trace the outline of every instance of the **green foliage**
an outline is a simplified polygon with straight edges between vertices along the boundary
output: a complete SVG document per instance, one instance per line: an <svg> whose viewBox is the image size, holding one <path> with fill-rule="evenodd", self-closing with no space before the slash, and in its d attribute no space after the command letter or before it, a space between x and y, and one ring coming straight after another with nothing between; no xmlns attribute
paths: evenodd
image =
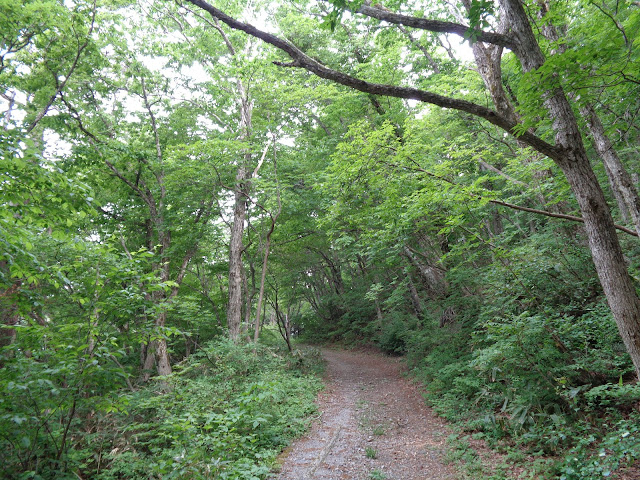
<svg viewBox="0 0 640 480"><path fill-rule="evenodd" d="M378 334L375 337L376 344L385 352L396 354L404 354L407 350L407 344L410 340L410 337L414 334L416 326L416 320L413 316L396 312L392 312L386 315Z"/></svg>
<svg viewBox="0 0 640 480"><path fill-rule="evenodd" d="M272 65L283 58L244 35L202 20L174 2L0 0L0 89L3 114L0 144L0 318L3 324L0 378L0 463L11 478L264 478L278 449L303 429L318 382L311 374L317 363L309 356L207 341L225 335L229 203L233 197L239 162L265 158L247 186L248 226L243 240L249 322L270 212L281 202L267 273L265 318L286 318L306 340L375 344L388 353L405 354L415 376L425 382L435 410L495 445L505 442L528 453L552 454L560 460L554 468L562 478L598 478L637 458L637 387L629 383L633 370L606 305L580 227L504 207L504 203L573 214L577 206L558 167L491 125L454 111L351 91L297 71ZM555 25L564 36L557 41L539 37L547 62L525 75L514 53L501 56L502 83L522 120L515 129L553 142L552 123L544 104L550 90L562 87L576 107L593 104L630 171L638 171L637 130L640 13L629 0L610 5L579 0L544 4L549 11L533 20L536 33ZM448 56L459 53L424 32L379 27L372 18L357 21L361 0L331 0L329 10L310 2L258 3L259 14L272 18L281 35L324 64L370 82L414 87L484 105L490 95L476 69ZM155 340L166 340L175 374L143 388L137 384L141 353ZM500 14L489 1L471 0L467 40L474 41L478 30L497 26ZM418 4L388 0L384 8L425 18L457 21L443 3ZM631 272L637 272L640 253L636 239L624 242ZM247 14L245 2L226 2L230 14ZM254 107L249 126L237 106L246 101ZM606 185L604 168L593 161L601 184ZM274 344L270 325L261 339Z"/></svg>
<svg viewBox="0 0 640 480"><path fill-rule="evenodd" d="M8 478L75 478L79 475L99 479L136 478L208 478L251 479L266 478L278 453L291 439L306 430L308 417L314 408L313 400L321 384L318 377L300 371L301 362L265 347L238 346L225 341L210 344L181 365L171 378L135 392L123 390L125 373L113 359L125 356L112 345L97 346L88 357L85 346L61 345L62 336L83 327L68 325L63 329L42 328L30 336L39 336L40 345L45 341L59 345L57 352L33 350L30 356L17 356L0 370L0 420L3 472Z"/></svg>
<svg viewBox="0 0 640 480"><path fill-rule="evenodd" d="M366 447L365 449L365 453L366 457L372 459L376 459L378 454L377 455L377 451L374 448L370 447Z"/></svg>
<svg viewBox="0 0 640 480"><path fill-rule="evenodd" d="M150 326L138 319L146 312L153 314L153 308L147 300L148 294L165 288L152 273L145 273L147 252L135 252L129 257L117 254L109 247L86 244L78 240L75 245L45 236L38 236L34 257L42 269L38 286L18 293L15 299L19 306L14 341L0 349L0 432L0 458L10 478L29 473L36 478L73 478L75 470L84 468L92 452L86 431L91 431L103 416L107 416L125 405L118 400L118 390L126 386L132 371L130 360L132 348L139 346L149 333Z"/></svg>
<svg viewBox="0 0 640 480"><path fill-rule="evenodd" d="M316 377L301 374L296 365L288 358L265 347L259 347L256 354L252 346L239 346L226 341L219 341L205 347L177 368L175 374L167 380L169 391L163 394L153 394L153 387L127 397L127 414L116 419L119 442L110 452L105 451L106 470L95 478L108 479L120 478L123 473L130 477L143 471L149 478L172 477L239 479L262 479L268 474L279 451L293 438L306 430L308 416L314 409L313 400L321 384Z"/></svg>
<svg viewBox="0 0 640 480"><path fill-rule="evenodd" d="M608 430L600 439L592 434L579 439L576 444L557 468L556 477L563 480L585 480L598 479L611 476L619 467L631 464L640 458L640 431L638 414L634 414L629 419L621 420L614 425L602 425Z"/></svg>
<svg viewBox="0 0 640 480"><path fill-rule="evenodd" d="M386 480L388 477L381 470L375 469L369 473L369 478L372 480Z"/></svg>

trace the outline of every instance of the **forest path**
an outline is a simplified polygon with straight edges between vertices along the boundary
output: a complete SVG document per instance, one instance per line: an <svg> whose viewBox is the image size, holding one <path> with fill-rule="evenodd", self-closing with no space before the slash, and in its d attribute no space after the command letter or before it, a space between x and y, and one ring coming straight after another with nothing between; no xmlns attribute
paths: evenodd
<svg viewBox="0 0 640 480"><path fill-rule="evenodd" d="M320 416L306 435L292 444L282 456L282 471L275 477L279 480L436 480L452 480L456 477L453 468L443 463L446 438L450 434L443 420L439 419L425 404L417 387L404 377L400 360L369 352L340 350L325 348L322 352L327 362L327 388L318 401Z"/></svg>

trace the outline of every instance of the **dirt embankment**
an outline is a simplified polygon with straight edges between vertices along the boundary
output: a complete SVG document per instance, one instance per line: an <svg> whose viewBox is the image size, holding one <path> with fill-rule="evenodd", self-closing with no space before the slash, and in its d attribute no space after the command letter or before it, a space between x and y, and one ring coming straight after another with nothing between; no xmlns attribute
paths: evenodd
<svg viewBox="0 0 640 480"><path fill-rule="evenodd" d="M402 367L399 360L367 352L324 349L323 354L327 362L328 389L319 398L320 416L306 436L295 442L282 456L282 471L275 477L279 480L451 480L455 478L454 470L443 462L446 438L450 433L442 420L435 416L425 404L417 388L402 375Z"/></svg>

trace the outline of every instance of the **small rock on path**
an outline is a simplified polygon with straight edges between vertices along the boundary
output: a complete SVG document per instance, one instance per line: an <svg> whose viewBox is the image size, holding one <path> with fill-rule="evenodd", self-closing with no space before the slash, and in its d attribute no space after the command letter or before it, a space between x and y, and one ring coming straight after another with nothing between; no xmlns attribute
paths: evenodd
<svg viewBox="0 0 640 480"><path fill-rule="evenodd" d="M281 457L282 468L276 480L367 480L371 479L406 480L453 480L456 476L454 470L443 462L446 438L450 434L443 420L439 419L425 404L417 387L402 376L402 366L397 359L369 352L328 349L322 349L327 363L327 388L318 401L321 414L306 436L293 443Z"/></svg>

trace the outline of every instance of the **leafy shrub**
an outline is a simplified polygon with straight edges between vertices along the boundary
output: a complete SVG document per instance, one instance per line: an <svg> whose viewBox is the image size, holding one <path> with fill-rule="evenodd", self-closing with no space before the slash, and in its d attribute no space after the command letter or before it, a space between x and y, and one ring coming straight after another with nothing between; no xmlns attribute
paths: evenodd
<svg viewBox="0 0 640 480"><path fill-rule="evenodd" d="M383 323L377 336L376 343L383 351L396 354L404 354L407 350L407 342L416 326L416 321L415 317L397 312L393 312L386 315Z"/></svg>
<svg viewBox="0 0 640 480"><path fill-rule="evenodd" d="M564 480L595 480L610 476L612 472L640 458L640 418L636 413L631 418L619 421L612 431L606 433L601 440L594 435L589 435L579 440L575 446L557 468L557 478Z"/></svg>
<svg viewBox="0 0 640 480"><path fill-rule="evenodd" d="M293 438L305 430L309 415L315 407L313 401L321 383L317 377L302 374L297 368L298 363L264 346L236 345L227 341L216 341L195 354L176 369L175 374L167 380L169 389L166 393L156 393L150 388L128 396L128 415L118 418L119 443L104 456L108 464L104 472L94 478L116 480L124 472L146 471L146 478L179 478L262 479L268 474L279 451Z"/></svg>
<svg viewBox="0 0 640 480"><path fill-rule="evenodd" d="M58 350L33 349L28 356L16 351L0 370L0 459L3 478L63 479L88 478L111 480L126 478L261 479L268 474L279 451L293 438L305 430L308 416L315 408L313 401L321 384L317 376L319 356L313 353L307 358L299 352L291 356L260 345L235 345L227 341L211 343L176 367L174 374L138 391L123 390L125 374L116 361L124 355L107 342L97 344L89 358L85 354L85 345L76 346L62 343L73 333L82 336L86 325L67 325L28 328L20 337L23 343L30 339L32 346L54 341Z"/></svg>

